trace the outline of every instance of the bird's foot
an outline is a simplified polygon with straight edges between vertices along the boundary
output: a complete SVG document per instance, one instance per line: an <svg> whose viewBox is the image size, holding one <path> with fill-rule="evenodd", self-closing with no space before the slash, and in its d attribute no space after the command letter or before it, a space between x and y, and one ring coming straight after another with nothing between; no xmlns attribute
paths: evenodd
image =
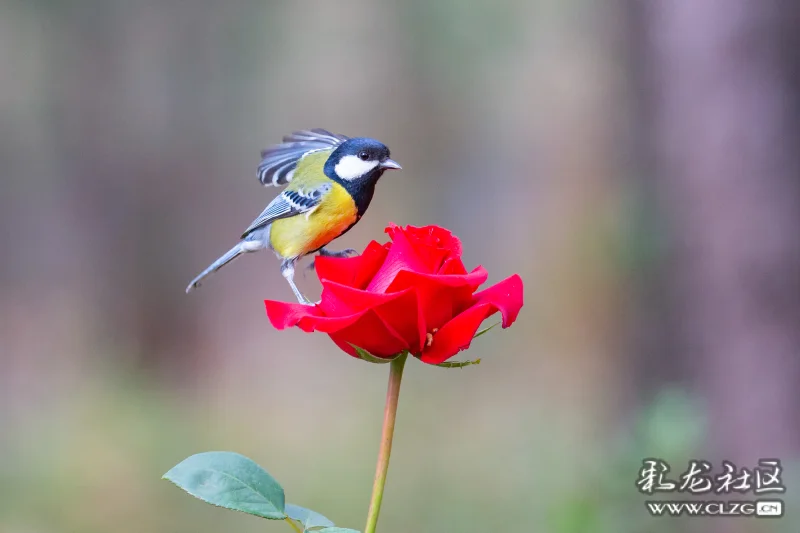
<svg viewBox="0 0 800 533"><path fill-rule="evenodd" d="M302 295L301 294L298 298L298 302L303 305L311 306L315 306L321 302L321 300L320 300L316 302L312 302Z"/></svg>
<svg viewBox="0 0 800 533"><path fill-rule="evenodd" d="M350 248L344 250L338 251L330 251L324 248L319 250L319 256L334 257L350 257L358 255L357 250Z"/></svg>
<svg viewBox="0 0 800 533"><path fill-rule="evenodd" d="M350 248L339 251L330 251L324 248L323 248L318 251L319 256L325 257L346 258L356 256L358 255L358 251L354 249ZM310 264L308 265L307 270L313 270L315 266L315 260L312 260Z"/></svg>

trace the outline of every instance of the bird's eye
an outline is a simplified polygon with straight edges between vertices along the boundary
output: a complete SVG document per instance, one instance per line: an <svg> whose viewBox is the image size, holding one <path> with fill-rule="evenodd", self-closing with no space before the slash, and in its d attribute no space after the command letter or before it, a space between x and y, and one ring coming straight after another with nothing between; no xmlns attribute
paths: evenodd
<svg viewBox="0 0 800 533"><path fill-rule="evenodd" d="M367 161L369 158L369 154L365 151L363 151L359 153L358 156L362 161Z"/></svg>

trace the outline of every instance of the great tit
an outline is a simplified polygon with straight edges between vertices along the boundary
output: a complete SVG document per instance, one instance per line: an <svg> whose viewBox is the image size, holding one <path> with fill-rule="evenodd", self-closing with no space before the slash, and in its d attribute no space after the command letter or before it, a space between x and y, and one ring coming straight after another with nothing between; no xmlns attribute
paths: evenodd
<svg viewBox="0 0 800 533"><path fill-rule="evenodd" d="M282 261L280 269L299 302L309 303L299 290L293 280L296 262L302 257L318 251L322 255L344 257L357 254L351 249L335 252L326 250L325 246L345 233L359 221L369 206L378 180L386 170L402 169L400 165L390 158L390 150L379 141L368 138L351 138L321 129L314 129L296 132L284 137L282 143L263 150L257 172L258 179L264 186L287 186L263 211L242 234L240 242L215 261L189 284L186 293L199 286L202 280L242 254L267 249L272 249Z"/></svg>

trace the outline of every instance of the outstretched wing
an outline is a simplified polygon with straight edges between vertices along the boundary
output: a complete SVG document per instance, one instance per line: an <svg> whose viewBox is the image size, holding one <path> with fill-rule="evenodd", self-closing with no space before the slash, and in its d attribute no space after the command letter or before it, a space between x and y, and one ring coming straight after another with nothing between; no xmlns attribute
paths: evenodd
<svg viewBox="0 0 800 533"><path fill-rule="evenodd" d="M261 183L266 186L276 186L283 185L291 181L293 173L298 161L309 152L334 148L349 138L343 135L334 134L326 130L317 128L315 129L298 131L284 137L283 143L267 148L261 152L262 160L258 167L257 176Z"/></svg>
<svg viewBox="0 0 800 533"><path fill-rule="evenodd" d="M276 220L302 214L310 214L321 202L324 197L332 188L332 183L327 182L310 189L302 188L295 190L285 190L270 202L263 212L259 215L243 233L242 239L254 231Z"/></svg>

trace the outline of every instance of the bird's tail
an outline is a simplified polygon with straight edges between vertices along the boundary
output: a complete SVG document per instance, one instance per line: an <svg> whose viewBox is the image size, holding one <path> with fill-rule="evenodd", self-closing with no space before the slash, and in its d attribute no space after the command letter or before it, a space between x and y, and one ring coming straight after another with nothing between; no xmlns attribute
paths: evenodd
<svg viewBox="0 0 800 533"><path fill-rule="evenodd" d="M240 242L215 261L191 282L186 289L186 293L190 292L194 289L200 286L201 281L227 264L232 261L240 255L249 251L244 243Z"/></svg>

